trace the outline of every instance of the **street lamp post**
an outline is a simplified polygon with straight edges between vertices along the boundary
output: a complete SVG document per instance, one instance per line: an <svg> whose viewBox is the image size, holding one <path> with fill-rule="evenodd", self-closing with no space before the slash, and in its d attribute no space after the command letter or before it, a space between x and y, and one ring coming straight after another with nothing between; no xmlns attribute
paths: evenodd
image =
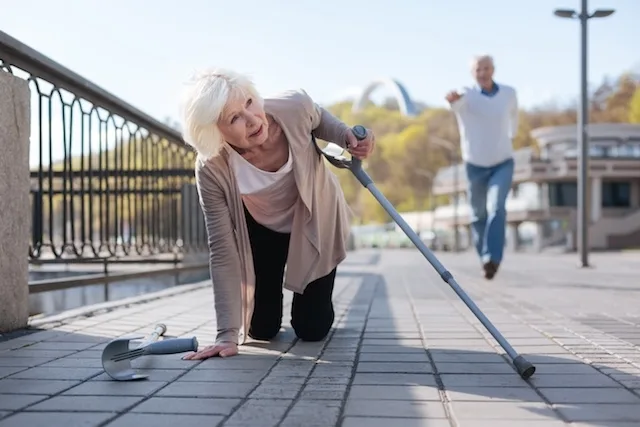
<svg viewBox="0 0 640 427"><path fill-rule="evenodd" d="M460 251L460 244L459 221L459 193L458 189L459 183L459 173L460 165L457 157L455 151L452 150L450 153L450 162L454 164L454 185L455 189L454 198L454 250L456 253Z"/></svg>
<svg viewBox="0 0 640 427"><path fill-rule="evenodd" d="M581 32L580 39L581 48L580 85L580 106L578 115L577 136L577 142L579 147L578 164L578 217L577 232L578 236L577 243L580 256L580 267L589 267L588 255L589 247L588 234L589 218L587 201L588 197L588 176L589 164L588 135L587 128L589 120L588 116L587 59L587 21L592 18L600 18L609 16L615 12L611 9L597 10L592 14L588 14L587 0L581 0L581 13L567 9L556 9L553 14L561 18L579 19Z"/></svg>

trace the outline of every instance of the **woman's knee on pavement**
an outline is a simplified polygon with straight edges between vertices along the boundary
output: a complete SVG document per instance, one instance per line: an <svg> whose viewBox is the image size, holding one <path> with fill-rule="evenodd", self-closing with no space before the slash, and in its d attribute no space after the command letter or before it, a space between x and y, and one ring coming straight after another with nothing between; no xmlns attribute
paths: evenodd
<svg viewBox="0 0 640 427"><path fill-rule="evenodd" d="M291 324L298 338L304 341L319 341L324 339L329 332L334 322L335 314L332 299L336 269L329 273L329 274L314 281L308 285L303 294L296 294L293 299Z"/></svg>
<svg viewBox="0 0 640 427"><path fill-rule="evenodd" d="M254 318L251 323L251 326L248 335L253 339L263 341L267 341L271 340L276 337L279 332L281 328L281 318L277 318L274 316L271 318L265 316L259 319Z"/></svg>
<svg viewBox="0 0 640 427"><path fill-rule="evenodd" d="M313 342L325 339L331 329L333 324L334 316L332 315L321 318L309 319L307 318L293 322L292 320L292 326L298 338L303 341Z"/></svg>
<svg viewBox="0 0 640 427"><path fill-rule="evenodd" d="M253 339L261 341L269 341L275 338L278 333L279 333L280 329L280 325L275 326L271 325L265 326L260 326L256 327L252 325L248 335Z"/></svg>

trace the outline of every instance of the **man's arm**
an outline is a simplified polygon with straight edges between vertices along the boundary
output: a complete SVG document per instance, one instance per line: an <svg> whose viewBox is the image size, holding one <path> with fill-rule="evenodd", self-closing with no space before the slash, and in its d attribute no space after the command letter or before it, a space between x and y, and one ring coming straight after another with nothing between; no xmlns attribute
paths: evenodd
<svg viewBox="0 0 640 427"><path fill-rule="evenodd" d="M217 329L216 344L223 342L230 342L238 344L238 335L242 322L242 302L241 291L242 275L233 228L225 199L221 189L203 166L198 165L196 169L196 182L200 203L203 211L208 237L210 275L213 283L214 301Z"/></svg>
<svg viewBox="0 0 640 427"><path fill-rule="evenodd" d="M464 92L461 94L457 91L450 91L445 97L445 98L449 104L450 109L456 113L458 113L462 111L466 105L466 98Z"/></svg>

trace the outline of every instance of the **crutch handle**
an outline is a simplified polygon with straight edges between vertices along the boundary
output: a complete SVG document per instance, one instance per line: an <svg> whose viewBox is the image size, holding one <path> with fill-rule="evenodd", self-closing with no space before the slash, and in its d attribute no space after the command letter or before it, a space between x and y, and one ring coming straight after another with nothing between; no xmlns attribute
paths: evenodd
<svg viewBox="0 0 640 427"><path fill-rule="evenodd" d="M357 125L352 128L352 132L356 138L360 141L366 138L367 134L366 128L360 125ZM353 173L357 171L357 170L361 169L362 165L362 160L352 156L350 167Z"/></svg>

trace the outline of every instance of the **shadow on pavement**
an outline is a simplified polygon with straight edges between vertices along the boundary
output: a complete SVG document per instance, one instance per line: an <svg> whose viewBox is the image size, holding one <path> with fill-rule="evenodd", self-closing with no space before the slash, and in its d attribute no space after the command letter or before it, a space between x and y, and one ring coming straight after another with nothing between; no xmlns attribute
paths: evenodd
<svg viewBox="0 0 640 427"><path fill-rule="evenodd" d="M373 273L339 273L342 278L361 278L345 288L353 295L346 303L338 297L336 306L347 311L338 319L328 342L308 343L297 341L288 324L272 343L256 342L241 347L241 355L226 359L214 358L203 361L183 361L182 355L146 356L131 363L137 370L150 376L146 381L114 382L103 372L100 357L107 342L117 336L145 335L151 332L155 323L148 313L130 317L114 314L107 322L92 324L90 318L75 322L76 329L85 321L86 331L43 330L29 331L0 342L0 427L78 425L119 427L153 424L154 416L174 425L213 425L228 421L237 425L276 424L278 417L290 417L289 426L313 413L321 415L328 425L339 425L341 418L373 417L392 425L400 418L446 418L441 401L445 395L461 427L465 427L465 420L510 420L512 426L528 426L524 421L536 415L548 426L555 426L551 419L583 420L581 425L614 427L624 420L640 424L640 398L614 380L630 374L608 367L609 377L568 353L553 355L526 355L538 370L531 380L523 381L503 356L489 350L464 349L469 338L450 326L459 321L443 314L444 323L418 327L418 319L449 303L432 287L406 288L399 282L389 287L388 277ZM197 336L202 346L210 343L215 332L210 311L201 317L197 313L175 309L171 317L162 319L160 309L152 314L168 325L167 336ZM261 404L269 406L269 411L255 410ZM428 308L411 307L410 300Z"/></svg>
<svg viewBox="0 0 640 427"><path fill-rule="evenodd" d="M553 426L551 419L578 422L582 426L622 427L620 422L631 422L623 426L640 425L640 390L633 392L616 380L636 380L640 388L640 378L631 373L608 366L601 366L605 374L533 329L523 333L522 323L511 319L503 322L492 318L492 313L485 313L517 351L525 347L547 348L549 353L520 351L538 370L528 381L521 379L502 349L494 350L480 335L456 310L447 310L448 298L458 302L458 296L433 272L410 276L417 284L402 283L408 272L396 269L383 274L343 272L347 277L361 275L364 279L354 300L354 318L358 319L366 303L368 312L349 395L350 399L381 399L357 415L384 417L394 410L381 402L385 400L425 401L445 395L462 426L468 421L481 419L512 420L512 425L525 425L524 420L538 414L537 420ZM401 411L406 416L424 416L424 410L414 405L404 405ZM333 337L352 336L339 329ZM489 333L477 322L483 333Z"/></svg>

